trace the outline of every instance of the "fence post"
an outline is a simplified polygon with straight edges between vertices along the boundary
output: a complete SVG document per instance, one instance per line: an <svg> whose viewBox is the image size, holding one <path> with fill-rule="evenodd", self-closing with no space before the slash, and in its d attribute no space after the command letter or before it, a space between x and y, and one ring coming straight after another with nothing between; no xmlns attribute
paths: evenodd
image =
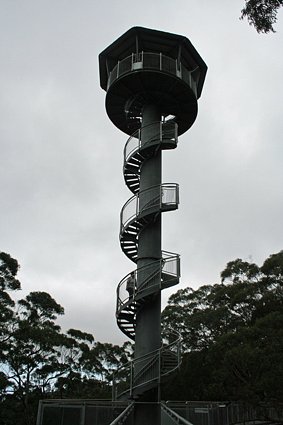
<svg viewBox="0 0 283 425"><path fill-rule="evenodd" d="M130 372L130 397L134 396L133 395L133 361L131 361Z"/></svg>
<svg viewBox="0 0 283 425"><path fill-rule="evenodd" d="M115 401L115 377L114 379L115 375L115 372L113 372L112 377L112 401Z"/></svg>
<svg viewBox="0 0 283 425"><path fill-rule="evenodd" d="M83 405L81 411L80 425L85 425L85 417L86 407L86 403L83 403Z"/></svg>
<svg viewBox="0 0 283 425"><path fill-rule="evenodd" d="M161 393L160 389L161 379L161 347L158 352L158 398L157 400L159 404L161 400Z"/></svg>

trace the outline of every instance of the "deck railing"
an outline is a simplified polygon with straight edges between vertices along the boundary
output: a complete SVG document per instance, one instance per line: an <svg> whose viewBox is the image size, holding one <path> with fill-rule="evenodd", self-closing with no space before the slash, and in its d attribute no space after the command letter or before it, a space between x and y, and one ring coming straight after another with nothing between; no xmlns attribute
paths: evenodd
<svg viewBox="0 0 283 425"><path fill-rule="evenodd" d="M189 85L197 98L197 86L199 79L200 72L199 71L199 67L193 70L189 70L181 63L177 60L160 53L144 52L139 52L141 53L131 55L119 61L109 74L107 86L107 91L116 80L127 73L140 70L152 70L159 71L173 75L179 78Z"/></svg>

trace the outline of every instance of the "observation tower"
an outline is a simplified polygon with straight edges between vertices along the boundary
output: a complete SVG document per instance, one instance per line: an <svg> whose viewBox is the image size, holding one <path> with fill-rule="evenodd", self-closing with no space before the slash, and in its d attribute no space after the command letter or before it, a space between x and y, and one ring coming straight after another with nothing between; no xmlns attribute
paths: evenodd
<svg viewBox="0 0 283 425"><path fill-rule="evenodd" d="M121 331L135 343L134 360L118 370L113 387L115 400L130 399L135 400L134 424L153 425L160 424L160 385L163 380L179 367L180 359L180 337L171 332L168 340L162 341L161 318L161 290L178 284L180 276L180 259L178 254L162 250L161 231L162 213L177 210L179 203L179 187L177 183L162 183L162 151L176 148L179 136L187 131L195 121L197 114L197 101L201 94L207 69L206 65L189 40L183 36L134 26L99 54L100 78L101 87L106 91L106 111L114 125L129 136L124 149L124 158L123 171L125 183L132 194L121 210L120 243L122 251L134 264L134 269L119 282L117 289L117 304L116 313L117 323Z"/></svg>

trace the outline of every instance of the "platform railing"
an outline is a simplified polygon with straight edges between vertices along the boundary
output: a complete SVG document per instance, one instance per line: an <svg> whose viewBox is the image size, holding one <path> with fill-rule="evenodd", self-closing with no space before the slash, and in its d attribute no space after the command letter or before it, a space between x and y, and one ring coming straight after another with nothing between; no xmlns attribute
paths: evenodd
<svg viewBox="0 0 283 425"><path fill-rule="evenodd" d="M162 273L166 273L168 275L172 275L172 278L180 277L180 255L167 251L162 251Z"/></svg>
<svg viewBox="0 0 283 425"><path fill-rule="evenodd" d="M160 53L146 52L141 52L137 54L134 53L118 62L116 66L111 71L108 78L107 89L108 90L115 80L127 73L142 69L159 71L173 75L179 78L189 85L197 98L197 86L199 78L199 67L193 70L189 70L181 63L177 60Z"/></svg>

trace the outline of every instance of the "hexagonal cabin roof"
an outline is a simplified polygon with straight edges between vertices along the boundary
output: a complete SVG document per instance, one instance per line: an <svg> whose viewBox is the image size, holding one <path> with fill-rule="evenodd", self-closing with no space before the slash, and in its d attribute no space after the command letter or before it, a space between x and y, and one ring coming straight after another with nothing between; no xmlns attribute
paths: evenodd
<svg viewBox="0 0 283 425"><path fill-rule="evenodd" d="M207 70L207 66L189 40L183 36L166 32L149 29L141 27L133 27L121 36L102 52L99 54L100 80L100 85L106 92L108 76L119 60L122 60L133 53L142 52L160 52L174 59L179 59L184 66L189 70L193 70L198 67L200 71L200 76L198 84L198 97L200 97L205 77Z"/></svg>

